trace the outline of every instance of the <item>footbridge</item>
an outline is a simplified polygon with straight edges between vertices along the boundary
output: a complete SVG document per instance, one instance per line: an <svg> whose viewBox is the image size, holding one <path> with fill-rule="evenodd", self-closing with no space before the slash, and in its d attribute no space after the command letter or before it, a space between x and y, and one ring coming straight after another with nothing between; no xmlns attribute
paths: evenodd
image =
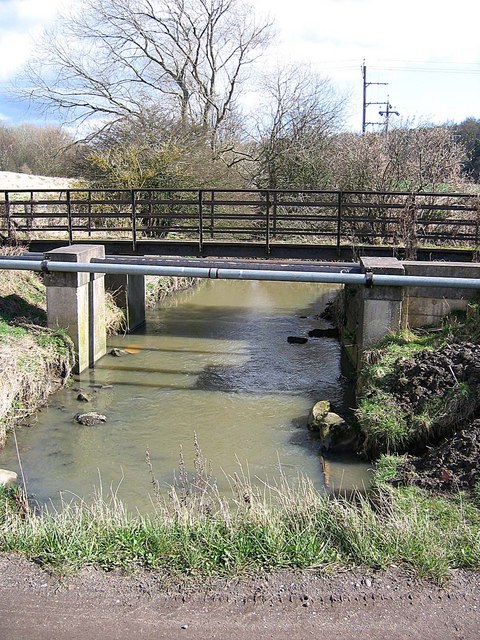
<svg viewBox="0 0 480 640"><path fill-rule="evenodd" d="M452 310L463 309L480 288L480 263L401 261L394 257L362 257L356 262L240 261L236 260L186 259L105 256L105 246L80 244L54 249L44 254L32 253L19 256L0 256L0 269L33 270L43 273L47 289L47 313L49 326L66 328L74 343L76 351L76 371L80 372L93 364L106 353L105 316L105 286L113 291L126 316L128 330L132 331L145 321L145 276L185 276L197 278L311 282L344 286L344 318L340 331L354 364L359 366L364 353L388 334L407 326L435 325Z"/></svg>

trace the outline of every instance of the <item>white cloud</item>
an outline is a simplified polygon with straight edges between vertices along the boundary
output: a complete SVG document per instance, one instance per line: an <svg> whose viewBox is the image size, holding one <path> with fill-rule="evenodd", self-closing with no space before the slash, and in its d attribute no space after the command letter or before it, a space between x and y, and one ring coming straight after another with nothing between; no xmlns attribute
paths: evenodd
<svg viewBox="0 0 480 640"><path fill-rule="evenodd" d="M35 42L40 36L44 28L53 21L58 11L64 4L64 0L9 0L0 3L0 58L2 62L0 69L0 80L5 81L13 78L28 60L32 54Z"/></svg>
<svg viewBox="0 0 480 640"><path fill-rule="evenodd" d="M480 40L478 36L478 5L471 0L458 0L453 4L444 4L434 0L405 0L386 4L384 0L297 0L293 3L285 0L255 0L256 9L275 17L278 31L271 59L306 60L352 95L352 105L356 105L350 125L358 128L361 119L362 83L360 69L363 58L367 62L370 81L389 82L389 87L369 87L369 101L386 100L388 95L404 116L422 115L438 122L461 119L469 115L480 115ZM371 106L372 118L377 115Z"/></svg>
<svg viewBox="0 0 480 640"><path fill-rule="evenodd" d="M270 14L276 25L277 33L271 51L259 64L262 71L281 62L306 62L331 79L341 91L351 94L352 127L358 128L361 117L361 93L362 83L360 68L363 58L367 62L370 81L389 82L389 87L369 87L369 100L385 100L389 93L391 102L406 116L421 114L439 122L449 119L459 120L469 115L479 116L480 94L480 40L477 35L478 25L476 4L471 0L458 0L447 5L435 0L405 0L387 3L382 0L251 0L257 12ZM79 0L0 0L0 82L12 79L28 59L44 27L53 21L58 10L77 6Z"/></svg>

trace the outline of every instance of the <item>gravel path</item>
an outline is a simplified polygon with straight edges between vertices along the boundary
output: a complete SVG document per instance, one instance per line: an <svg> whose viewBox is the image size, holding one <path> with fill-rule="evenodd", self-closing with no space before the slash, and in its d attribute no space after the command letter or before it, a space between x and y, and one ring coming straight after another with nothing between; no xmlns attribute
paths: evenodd
<svg viewBox="0 0 480 640"><path fill-rule="evenodd" d="M303 572L286 571L234 581L213 581L196 588L190 583L164 583L157 574L141 572L126 576L116 572L107 573L91 568L76 576L60 579L43 571L35 565L17 557L2 555L0 559L0 640L87 640L100 638L104 640L181 638L201 640L213 638L264 639L268 638L298 640L307 638L389 640L413 638L443 640L476 639L480 637L480 574L456 571L444 589L430 583L419 582L400 569L376 573L342 573L326 578L313 571Z"/></svg>

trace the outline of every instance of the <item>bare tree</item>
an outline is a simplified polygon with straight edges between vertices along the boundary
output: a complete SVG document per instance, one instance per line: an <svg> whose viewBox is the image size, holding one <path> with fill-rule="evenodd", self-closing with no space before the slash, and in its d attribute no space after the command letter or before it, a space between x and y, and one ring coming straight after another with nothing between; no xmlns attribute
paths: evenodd
<svg viewBox="0 0 480 640"><path fill-rule="evenodd" d="M465 155L464 147L455 140L452 130L448 127L403 125L384 133L370 133L362 136L353 134L341 134L336 138L331 159L331 165L336 185L344 191L368 191L380 193L354 194L353 202L365 202L363 208L348 204L348 195L344 201L344 211L348 214L352 241L370 242L372 235L383 237L383 241L404 246L409 257L413 257L421 234L446 233L446 226L437 229L435 219L447 220L452 213L447 208L448 200L432 192L446 193L465 190L465 181L461 174ZM459 227L451 226L452 237L463 230ZM422 192L428 194L416 199L416 194ZM396 192L408 193L408 197L394 194Z"/></svg>
<svg viewBox="0 0 480 640"><path fill-rule="evenodd" d="M93 119L104 126L126 117L141 120L146 109L162 110L185 123L199 125L211 134L212 146L233 108L239 85L245 77L246 67L260 55L269 41L271 30L269 22L256 22L252 8L237 0L82 0L81 9L61 19L52 31L46 34L33 62L27 70L31 96L45 105L69 111L73 120L81 123Z"/></svg>
<svg viewBox="0 0 480 640"><path fill-rule="evenodd" d="M462 183L462 167L465 157L465 148L456 141L452 131L449 127L404 124L386 133L373 133L362 136L351 134L341 134L336 139L331 162L337 184L343 189L349 190L408 191L434 191L446 185L454 188Z"/></svg>
<svg viewBox="0 0 480 640"><path fill-rule="evenodd" d="M38 126L30 124L23 124L15 126L0 125L0 170L58 176L71 175L74 170L76 151L72 146L73 138L59 126Z"/></svg>
<svg viewBox="0 0 480 640"><path fill-rule="evenodd" d="M266 114L262 116L258 125L257 170L256 182L261 186L272 188L317 188L329 179L328 172L328 150L332 133L338 130L342 122L345 100L337 94L329 80L321 77L307 67L288 67L277 70L275 74L265 80L263 88L268 100Z"/></svg>

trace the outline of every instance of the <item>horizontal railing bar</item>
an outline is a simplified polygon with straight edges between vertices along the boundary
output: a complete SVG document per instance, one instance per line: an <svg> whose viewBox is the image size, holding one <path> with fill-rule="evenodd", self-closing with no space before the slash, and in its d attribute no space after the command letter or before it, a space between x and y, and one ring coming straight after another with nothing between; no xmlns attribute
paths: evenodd
<svg viewBox="0 0 480 640"><path fill-rule="evenodd" d="M219 193L288 194L336 194L340 192L345 196L357 195L374 196L399 196L411 198L421 197L464 198L471 199L478 198L478 194L459 192L441 193L433 191L386 191L366 190L310 189L250 189L228 188L159 188L155 187L149 188L107 188L95 187L89 188L74 187L70 188L56 188L0 189L0 193L84 193L129 193L133 192L138 193L196 193L201 192L207 194L212 192Z"/></svg>

